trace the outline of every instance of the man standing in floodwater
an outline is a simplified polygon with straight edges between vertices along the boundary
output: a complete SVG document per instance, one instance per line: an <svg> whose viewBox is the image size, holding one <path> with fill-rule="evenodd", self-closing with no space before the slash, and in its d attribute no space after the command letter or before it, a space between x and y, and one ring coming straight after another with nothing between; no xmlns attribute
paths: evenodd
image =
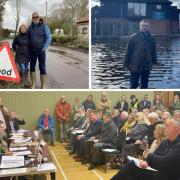
<svg viewBox="0 0 180 180"><path fill-rule="evenodd" d="M139 28L139 32L132 34L128 43L125 55L124 64L124 68L128 69L130 72L130 88L135 90L138 86L139 82L140 79L140 88L143 89L147 89L148 87L149 78L150 72L152 69L153 65L157 64L156 43L154 38L150 33L150 24L149 20L145 19L141 21L140 20Z"/></svg>

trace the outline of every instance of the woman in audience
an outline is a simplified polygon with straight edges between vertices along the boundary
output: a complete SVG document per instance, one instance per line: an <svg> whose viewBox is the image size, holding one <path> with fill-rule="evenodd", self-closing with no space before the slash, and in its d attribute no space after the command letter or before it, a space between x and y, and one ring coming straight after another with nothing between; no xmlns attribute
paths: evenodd
<svg viewBox="0 0 180 180"><path fill-rule="evenodd" d="M126 122L123 127L122 127L120 131L126 130L126 132L132 131L130 130L136 125L135 114L134 113L130 113Z"/></svg>
<svg viewBox="0 0 180 180"><path fill-rule="evenodd" d="M154 135L155 139L151 145L150 149L148 149L148 145L147 143L146 149L143 153L143 157L146 158L149 153L153 153L157 148L161 142L165 139L164 131L165 125L163 124L157 124L154 131Z"/></svg>
<svg viewBox="0 0 180 180"><path fill-rule="evenodd" d="M142 112L137 112L139 113L136 113L135 117L136 125L129 131L127 133L130 138L130 142L135 142L137 140L143 139L143 138L146 133L148 125L144 118L143 118L144 116Z"/></svg>
<svg viewBox="0 0 180 180"><path fill-rule="evenodd" d="M131 102L130 103L130 107L129 111L132 112L135 108L137 111L138 107L138 104L139 102L135 95L131 95L130 98Z"/></svg>
<svg viewBox="0 0 180 180"><path fill-rule="evenodd" d="M165 110L162 114L161 120L164 124L170 117L170 113L166 111Z"/></svg>
<svg viewBox="0 0 180 180"><path fill-rule="evenodd" d="M139 146L134 143L138 140L142 141L145 136L148 129L148 125L147 124L144 120L143 118L143 114L142 112L138 112L137 114L136 112L136 116L135 118L137 123L136 124L132 129L127 132L127 139L125 144L122 149L122 156L125 160L128 154L129 155L134 156L134 155L137 151L137 149Z"/></svg>

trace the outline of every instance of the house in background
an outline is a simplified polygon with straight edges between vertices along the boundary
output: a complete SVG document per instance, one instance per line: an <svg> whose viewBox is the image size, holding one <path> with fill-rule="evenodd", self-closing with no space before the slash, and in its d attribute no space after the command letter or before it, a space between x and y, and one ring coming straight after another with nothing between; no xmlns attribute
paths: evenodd
<svg viewBox="0 0 180 180"><path fill-rule="evenodd" d="M87 41L88 43L89 39L89 18L90 17L86 16L81 19L82 20L77 21L78 31L78 38L83 41Z"/></svg>
<svg viewBox="0 0 180 180"><path fill-rule="evenodd" d="M143 19L149 19L151 23L151 34L165 35L175 33L180 33L179 24L179 17L180 11L176 6L171 6L173 3L168 0L100 0L100 7L96 6L92 8L92 37L113 38L124 36L128 36L133 33L137 31L139 26L139 21Z"/></svg>

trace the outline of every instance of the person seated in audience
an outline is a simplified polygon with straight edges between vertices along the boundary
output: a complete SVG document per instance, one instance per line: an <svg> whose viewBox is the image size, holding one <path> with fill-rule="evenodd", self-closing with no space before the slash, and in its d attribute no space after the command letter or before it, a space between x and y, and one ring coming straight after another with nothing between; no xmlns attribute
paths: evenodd
<svg viewBox="0 0 180 180"><path fill-rule="evenodd" d="M144 119L147 123L148 125L149 123L149 121L148 116L150 112L150 110L148 109L143 109L143 112L142 110L143 113L138 113L137 115L139 116ZM143 117L141 117L141 116L142 116Z"/></svg>
<svg viewBox="0 0 180 180"><path fill-rule="evenodd" d="M140 117L134 119L136 119L136 124L131 130L127 131L127 136L125 144L122 149L122 158L126 160L127 155L129 155L133 156L137 151L137 149L140 147L135 143L138 141L142 141L143 139L146 135L148 129L148 125L146 121L144 121L143 117L143 113L141 112L135 113L137 114L135 115Z"/></svg>
<svg viewBox="0 0 180 180"><path fill-rule="evenodd" d="M72 114L71 112L72 120L72 125L76 125L75 124L78 118L78 111L82 106L81 102L80 101L79 97L76 97L74 101L74 104L72 106Z"/></svg>
<svg viewBox="0 0 180 180"><path fill-rule="evenodd" d="M70 146L74 145L72 143L74 142L72 142L73 140L77 135L76 131L78 130L82 130L86 129L87 125L87 119L85 113L85 110L83 106L78 110L78 119L76 123L75 123L73 127L69 128L67 132L68 138L69 138ZM87 114L88 114L88 110L86 113Z"/></svg>
<svg viewBox="0 0 180 180"><path fill-rule="evenodd" d="M9 111L7 107L3 104L3 99L0 95L0 118L5 124L4 123L6 131L6 132L8 136L10 135L11 131L9 120Z"/></svg>
<svg viewBox="0 0 180 180"><path fill-rule="evenodd" d="M12 111L9 113L9 119L11 131L11 133L15 132L19 130L19 126L21 125L25 125L25 120L23 119L19 116L17 116L16 112Z"/></svg>
<svg viewBox="0 0 180 180"><path fill-rule="evenodd" d="M159 94L156 94L153 102L153 106L154 106L156 110L158 110L162 111L163 109L163 103L161 99Z"/></svg>
<svg viewBox="0 0 180 180"><path fill-rule="evenodd" d="M176 119L170 119L166 121L166 123L164 132L166 138L159 145L156 150L152 153L151 152L147 153L147 157L145 161L140 161L138 166L136 165L135 165L134 161L129 161L127 165L126 165L115 175L110 179L113 180L178 180L180 176L180 121ZM145 170L148 166L149 167L153 168L158 171Z"/></svg>
<svg viewBox="0 0 180 180"><path fill-rule="evenodd" d="M180 110L175 110L173 116L173 118L178 119L180 119Z"/></svg>
<svg viewBox="0 0 180 180"><path fill-rule="evenodd" d="M86 112L88 109L95 110L96 109L96 105L94 101L93 100L93 95L92 94L88 95L87 99L81 104L84 106Z"/></svg>
<svg viewBox="0 0 180 180"><path fill-rule="evenodd" d="M127 120L124 125L120 130L121 131L126 130L126 132L132 131L131 130L136 124L137 123L135 119L135 114L134 113L130 113Z"/></svg>
<svg viewBox="0 0 180 180"><path fill-rule="evenodd" d="M180 110L180 104L179 95L175 95L173 101L169 106L169 111L171 115L173 115L175 110Z"/></svg>
<svg viewBox="0 0 180 180"><path fill-rule="evenodd" d="M116 106L114 106L114 109L118 109L120 113L123 111L124 111L128 112L129 110L129 105L127 101L126 100L126 96L124 95L122 95L121 100L117 102Z"/></svg>
<svg viewBox="0 0 180 180"><path fill-rule="evenodd" d="M170 118L170 113L166 111L165 110L162 114L161 120L164 124L166 121L167 120Z"/></svg>
<svg viewBox="0 0 180 180"><path fill-rule="evenodd" d="M139 102L135 95L131 95L130 98L130 107L129 111L132 112L135 110L137 111L138 107L138 104Z"/></svg>
<svg viewBox="0 0 180 180"><path fill-rule="evenodd" d="M103 112L101 113L110 112L111 105L111 101L112 100L108 99L108 94L106 92L102 92L101 97L101 98L98 102L97 106L97 110Z"/></svg>
<svg viewBox="0 0 180 180"><path fill-rule="evenodd" d="M149 110L149 112L156 112L156 106L152 105Z"/></svg>
<svg viewBox="0 0 180 180"><path fill-rule="evenodd" d="M162 118L162 113L163 115L162 111L158 110L156 110L155 113L157 113L159 117L160 121Z"/></svg>
<svg viewBox="0 0 180 180"><path fill-rule="evenodd" d="M113 109L112 112L112 119L117 127L119 126L121 120L120 119L120 113L118 109Z"/></svg>
<svg viewBox="0 0 180 180"><path fill-rule="evenodd" d="M118 133L120 131L126 122L128 118L128 113L126 111L122 111L120 115L120 120L118 124Z"/></svg>
<svg viewBox="0 0 180 180"><path fill-rule="evenodd" d="M89 150L92 149L92 156L89 168L88 168L89 170L94 169L97 164L98 164L100 156L100 151L102 148L106 148L111 147L109 148L115 147L116 143L117 133L117 128L113 121L112 120L111 114L110 112L106 112L103 116L103 123L100 135L94 139L93 140L94 144L90 144L93 145L89 147L85 145L86 150L88 148L88 151L85 152L91 153L90 152ZM90 156L89 154L88 156Z"/></svg>
<svg viewBox="0 0 180 180"><path fill-rule="evenodd" d="M55 136L54 121L52 117L51 117L49 113L49 109L47 107L44 111L44 113L39 117L38 122L38 129L42 134L46 133L50 133L50 138L51 146L52 146L56 145L54 144Z"/></svg>
<svg viewBox="0 0 180 180"><path fill-rule="evenodd" d="M154 138L155 138L150 147L150 149L148 144L146 144L144 145L145 151L143 153L143 157L146 158L148 157L146 156L150 153L154 153L154 152L158 147L161 142L165 139L164 131L165 125L163 124L157 124L155 127L154 134Z"/></svg>
<svg viewBox="0 0 180 180"><path fill-rule="evenodd" d="M3 154L8 150L8 145L7 141L8 141L5 131L5 124L3 120L0 120L0 158L2 155Z"/></svg>
<svg viewBox="0 0 180 180"><path fill-rule="evenodd" d="M78 137L74 140L73 147L72 151L68 154L76 154L75 159L76 157L76 161L83 161L84 159L85 152L84 151L84 142L89 139L100 134L101 129L102 125L102 120L100 118L99 112L97 111L91 110L89 113L89 117L90 125L84 132L83 134L76 136Z"/></svg>
<svg viewBox="0 0 180 180"><path fill-rule="evenodd" d="M154 140L154 131L157 124L162 124L162 121L160 121L158 114L154 112L150 113L149 112L148 118L150 123L148 127L146 135L147 137L148 144L151 145Z"/></svg>
<svg viewBox="0 0 180 180"><path fill-rule="evenodd" d="M143 138L147 131L148 125L146 121L145 121L143 117L143 113L141 112L137 112L135 116L136 124L132 129L127 131L127 136L130 138L127 142L126 140L127 145L129 143L133 143L137 141L135 140L139 140L143 139Z"/></svg>
<svg viewBox="0 0 180 180"><path fill-rule="evenodd" d="M138 105L138 111L143 111L143 109L150 109L151 105L151 101L148 100L148 95L146 95L148 94L144 95L144 99L139 102Z"/></svg>

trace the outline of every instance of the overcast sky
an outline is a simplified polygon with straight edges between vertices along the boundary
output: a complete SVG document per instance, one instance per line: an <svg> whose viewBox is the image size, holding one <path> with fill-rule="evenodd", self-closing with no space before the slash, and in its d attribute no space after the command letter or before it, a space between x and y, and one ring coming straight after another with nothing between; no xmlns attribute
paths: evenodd
<svg viewBox="0 0 180 180"><path fill-rule="evenodd" d="M56 3L60 3L64 0L23 0L24 1L22 10L21 11L21 24L24 23L26 24L28 20L31 16L32 12L37 11L41 16L45 16L46 12L46 7L45 2L47 1L48 3L48 10L51 9L51 6ZM15 3L15 0L8 0L8 2L6 4L6 10L4 18L4 23L3 23L5 28L8 28L15 29L15 27L14 12L15 12L13 8Z"/></svg>
<svg viewBox="0 0 180 180"><path fill-rule="evenodd" d="M31 16L32 12L36 11L40 13L41 16L45 16L45 2L47 1L48 3L48 10L50 10L52 5L58 2L59 3L60 3L64 0L22 0L24 1L23 7L21 11L21 20L20 24L24 23L26 24L28 20ZM13 9L15 1L16 0L8 0L8 2L6 4L6 12L4 18L4 28L16 29L15 28L14 11ZM179 9L180 7L180 0L170 0L173 1L175 5L179 5ZM92 2L92 6L96 5L98 3Z"/></svg>

